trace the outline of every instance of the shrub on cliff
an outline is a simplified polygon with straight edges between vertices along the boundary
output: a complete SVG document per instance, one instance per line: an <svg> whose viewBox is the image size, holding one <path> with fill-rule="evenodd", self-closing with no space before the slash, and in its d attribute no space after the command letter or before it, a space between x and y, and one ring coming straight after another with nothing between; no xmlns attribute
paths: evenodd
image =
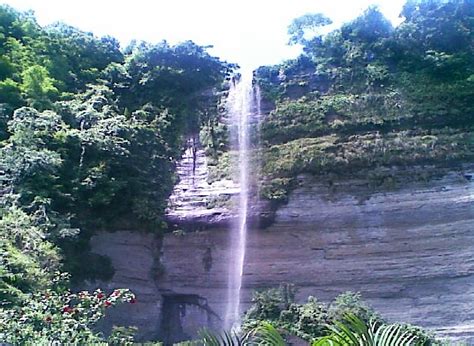
<svg viewBox="0 0 474 346"><path fill-rule="evenodd" d="M325 35L301 40L305 52L297 58L275 66L259 68L256 72L256 79L262 90L264 101L269 101L276 106L265 118L261 126L263 174L261 195L276 204L287 201L289 191L296 186L296 177L303 173L315 175L331 184L337 179L351 177L358 172L363 179L375 170L388 171L392 169L428 165L444 166L472 161L474 110L472 100L474 96L474 67L472 38L474 5L472 1L436 1L407 1L401 13L403 20L395 29L376 7L371 7L356 19ZM315 15L297 18L289 28L289 35L296 41L307 29L318 28L321 19ZM369 185L376 186L369 178Z"/></svg>
<svg viewBox="0 0 474 346"><path fill-rule="evenodd" d="M292 285L283 285L277 289L273 288L255 293L252 300L253 304L245 314L242 327L244 331L251 331L259 328L263 322L270 324L288 336L295 336L309 342L317 338L329 336L334 332L334 328L347 322L347 316L353 316L366 326L374 325L381 326L386 323L375 311L362 301L360 294L351 292L346 292L339 295L329 304L324 303L313 297L309 297L306 303L295 303L294 299L296 291ZM419 328L401 323L398 328L403 331L402 334L406 332L421 342L420 345L428 345L433 340L433 336Z"/></svg>
<svg viewBox="0 0 474 346"><path fill-rule="evenodd" d="M93 330L94 325L104 316L105 310L118 304L127 302L135 303L135 296L128 290L118 289L107 295L100 290L91 293L84 291L77 293L73 293L68 290L61 290L55 289L48 289L37 293L29 294L27 302L23 305L10 308L0 308L0 342L10 343L14 345L33 344L87 344L107 341L103 335ZM114 341L121 340L121 344L134 340L128 331L122 328L111 334Z"/></svg>

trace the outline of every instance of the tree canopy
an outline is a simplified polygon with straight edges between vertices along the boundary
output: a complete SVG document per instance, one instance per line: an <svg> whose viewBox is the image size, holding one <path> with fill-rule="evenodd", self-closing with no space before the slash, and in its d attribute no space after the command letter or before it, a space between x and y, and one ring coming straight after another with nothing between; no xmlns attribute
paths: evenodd
<svg viewBox="0 0 474 346"><path fill-rule="evenodd" d="M395 164L402 167L429 163L443 165L467 162L472 159L474 115L473 103L474 95L474 2L465 0L445 1L420 0L406 2L401 13L403 21L394 28L377 7L370 7L355 19L328 33L309 39L303 35L306 24L313 28L328 22L319 15L308 15L295 19L289 28L290 41L303 44L303 55L275 66L265 66L258 69L256 75L266 99L274 104L275 108L266 118L261 128L264 148L262 194L272 201L285 201L297 175L303 172L315 174L330 180L343 175L350 176L358 173L373 176L375 185L396 179L388 173Z"/></svg>
<svg viewBox="0 0 474 346"><path fill-rule="evenodd" d="M198 132L201 124L217 113L217 92L234 66L208 54L206 48L189 41L179 44L134 42L123 50L114 37L99 37L62 23L41 27L31 12L21 12L5 5L0 5L0 204L2 220L0 237L2 250L0 282L2 301L19 302L27 294L46 288L55 270L68 269L79 278L81 269L73 254L85 256L87 238L99 229L112 229L117 226L160 232L166 230L162 219L167 199L176 180L174 170L176 161L181 155L185 137ZM94 276L94 263L92 258L86 275Z"/></svg>

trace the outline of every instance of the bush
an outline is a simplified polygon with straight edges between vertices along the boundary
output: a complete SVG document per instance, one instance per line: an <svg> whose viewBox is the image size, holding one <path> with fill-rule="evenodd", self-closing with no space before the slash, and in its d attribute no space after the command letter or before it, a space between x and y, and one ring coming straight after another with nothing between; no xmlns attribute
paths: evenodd
<svg viewBox="0 0 474 346"><path fill-rule="evenodd" d="M107 309L124 302L135 303L135 297L130 291L123 289L116 289L108 296L99 289L92 293L85 291L74 293L68 290L60 291L49 289L39 293L31 294L26 305L0 310L0 341L12 344L50 344L54 343L77 344L94 343L104 341L103 335L93 330L94 325L103 317ZM124 334L124 330L116 330L112 340L130 340L130 331Z"/></svg>
<svg viewBox="0 0 474 346"><path fill-rule="evenodd" d="M368 322L373 319L380 319L380 317L376 315L374 311L362 301L360 293L348 292L344 292L335 298L333 302L329 305L328 312L329 318L334 321L342 321L347 314L352 314L357 316L363 320L363 321Z"/></svg>
<svg viewBox="0 0 474 346"><path fill-rule="evenodd" d="M295 302L295 297L296 291L293 285L284 284L277 288L272 288L262 291L255 292L252 301L253 305L249 309L244 317L242 330L250 330L260 325L263 320L269 322L276 327L285 330L287 334L296 336L303 339L310 341L315 338L327 335L330 333L328 326L342 320L345 315L349 313L357 316L368 323L371 320L381 320L375 312L362 301L360 293L347 292L343 293L338 296L329 304L322 303L316 298L311 296L307 298L307 302L301 304Z"/></svg>

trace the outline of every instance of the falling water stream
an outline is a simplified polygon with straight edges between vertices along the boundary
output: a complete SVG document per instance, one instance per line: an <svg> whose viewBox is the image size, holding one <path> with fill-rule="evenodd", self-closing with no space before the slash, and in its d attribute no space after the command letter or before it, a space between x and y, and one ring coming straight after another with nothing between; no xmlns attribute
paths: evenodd
<svg viewBox="0 0 474 346"><path fill-rule="evenodd" d="M243 71L240 79L231 83L227 104L229 114L231 123L231 136L234 140L238 155L236 165L239 179L240 191L238 205L238 220L231 231L231 251L230 255L227 300L227 305L224 324L224 328L238 327L240 320L240 305L242 281L244 265L247 233L247 221L249 198L249 159L250 137L250 123L252 112L256 106L256 97L252 82L253 77L251 69L248 71Z"/></svg>

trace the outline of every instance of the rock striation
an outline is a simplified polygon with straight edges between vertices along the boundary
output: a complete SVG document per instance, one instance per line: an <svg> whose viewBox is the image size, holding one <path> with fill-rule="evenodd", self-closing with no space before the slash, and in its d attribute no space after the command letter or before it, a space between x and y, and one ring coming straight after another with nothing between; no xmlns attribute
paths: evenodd
<svg viewBox="0 0 474 346"><path fill-rule="evenodd" d="M233 217L233 213L230 207L222 204L216 206L220 200L227 200L239 194L240 189L239 185L230 179L224 179L216 181L212 183L208 183L208 167L206 155L197 138L193 137L187 140L187 144L181 160L177 163L176 172L179 179L169 199L168 207L166 211L166 215L169 222L183 227L195 229L203 225L214 225L225 224Z"/></svg>
<svg viewBox="0 0 474 346"><path fill-rule="evenodd" d="M366 301L391 321L405 321L432 329L442 336L474 343L474 183L471 166L426 181L407 183L399 189L369 188L365 180L346 180L329 185L309 176L299 176L299 186L291 193L288 204L276 210L274 224L264 229L255 227L249 230L247 255L245 260L243 302L246 307L250 304L251 292L256 289L278 286L282 282L293 282L299 289L297 299L302 300L311 294L323 300L329 300L345 290L359 291ZM199 326L219 327L225 310L228 263L231 259L229 245L230 239L228 227L216 227L211 229L181 234L167 234L161 239L155 236L126 231L99 234L91 239L92 251L110 257L116 273L107 288L128 287L136 291L140 303L112 315L108 323L128 323L138 325L142 340L156 336L169 343L194 336Z"/></svg>

